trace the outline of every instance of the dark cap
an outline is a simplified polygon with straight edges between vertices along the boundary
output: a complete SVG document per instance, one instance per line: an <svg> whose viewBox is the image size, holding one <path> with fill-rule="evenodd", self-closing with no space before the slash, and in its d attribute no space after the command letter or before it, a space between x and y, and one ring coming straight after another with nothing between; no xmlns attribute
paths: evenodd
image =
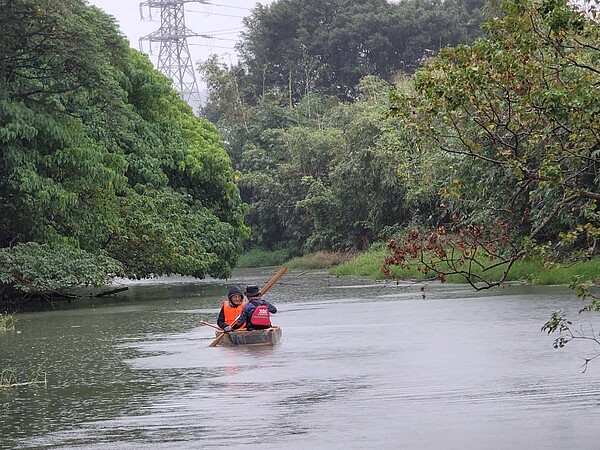
<svg viewBox="0 0 600 450"><path fill-rule="evenodd" d="M241 290L236 286L232 286L229 290L228 295L229 300L233 295L239 295L243 296L243 294Z"/></svg>
<svg viewBox="0 0 600 450"><path fill-rule="evenodd" d="M245 293L247 297L256 297L260 295L260 292L258 286L254 285L250 285L246 287L246 291Z"/></svg>

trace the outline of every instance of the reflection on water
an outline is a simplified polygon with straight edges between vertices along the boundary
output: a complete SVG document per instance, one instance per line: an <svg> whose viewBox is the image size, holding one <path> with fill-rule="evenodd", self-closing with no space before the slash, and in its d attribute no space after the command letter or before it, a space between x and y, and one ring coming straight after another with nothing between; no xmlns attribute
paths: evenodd
<svg viewBox="0 0 600 450"><path fill-rule="evenodd" d="M593 366L583 375L579 366L592 349L572 344L562 352L552 349L552 339L539 331L551 311L560 309L576 313L581 306L567 289L511 286L481 295L464 286L446 285L393 284L374 283L361 279L331 277L321 272L289 272L267 295L279 310L272 320L283 328L282 344L272 348L208 348L215 330L196 325L200 319L215 322L220 302L230 284L264 284L275 271L246 269L227 282L174 280L157 284L141 283L131 287L126 297L71 305L69 310L19 314L18 331L0 334L0 366L14 368L24 377L43 361L48 374L48 387L20 386L0 391L1 448L251 448L396 448L417 449L596 448L599 436L600 366Z"/></svg>

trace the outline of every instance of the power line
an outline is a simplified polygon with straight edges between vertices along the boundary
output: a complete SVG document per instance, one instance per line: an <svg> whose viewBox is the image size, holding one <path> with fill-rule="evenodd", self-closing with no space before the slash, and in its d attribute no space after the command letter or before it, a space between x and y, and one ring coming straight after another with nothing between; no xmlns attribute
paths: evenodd
<svg viewBox="0 0 600 450"><path fill-rule="evenodd" d="M238 9L247 11L251 11L251 9L249 8L240 7L227 5L223 5L214 3L210 3L211 5L225 7L234 9Z"/></svg>
<svg viewBox="0 0 600 450"><path fill-rule="evenodd" d="M211 35L216 36L220 36L235 35L240 34L237 32L207 32Z"/></svg>
<svg viewBox="0 0 600 450"><path fill-rule="evenodd" d="M241 19L245 18L245 16L239 16L224 14L209 12L205 11L193 10L188 9L187 12L200 13L208 15L212 15L224 17L236 18Z"/></svg>
<svg viewBox="0 0 600 450"><path fill-rule="evenodd" d="M214 34L235 34L240 31L244 29L246 27L238 27L236 28L226 29L220 30L208 31L205 33Z"/></svg>
<svg viewBox="0 0 600 450"><path fill-rule="evenodd" d="M234 50L235 48L236 47L231 47L215 45L207 44L191 43L188 45L193 46L198 46L212 48L226 49L230 50Z"/></svg>
<svg viewBox="0 0 600 450"><path fill-rule="evenodd" d="M213 39L218 40L231 41L235 42L237 40L235 39L218 37L211 35L199 34L198 37L201 37L207 39Z"/></svg>

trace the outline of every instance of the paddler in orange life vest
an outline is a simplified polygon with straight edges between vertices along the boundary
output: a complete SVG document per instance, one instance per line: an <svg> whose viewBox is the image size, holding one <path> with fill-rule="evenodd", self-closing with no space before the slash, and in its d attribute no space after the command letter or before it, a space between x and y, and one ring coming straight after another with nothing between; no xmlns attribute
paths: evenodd
<svg viewBox="0 0 600 450"><path fill-rule="evenodd" d="M231 325L241 314L244 306L246 302L241 291L237 286L232 286L229 291L227 300L223 300L222 305L217 321L217 325L225 331L231 331Z"/></svg>
<svg viewBox="0 0 600 450"><path fill-rule="evenodd" d="M250 285L247 286L245 294L248 299L248 303L243 307L241 315L237 321L231 325L231 329L237 329L245 327L248 331L271 328L270 315L277 312L277 308L270 303L260 298L261 295L258 286Z"/></svg>

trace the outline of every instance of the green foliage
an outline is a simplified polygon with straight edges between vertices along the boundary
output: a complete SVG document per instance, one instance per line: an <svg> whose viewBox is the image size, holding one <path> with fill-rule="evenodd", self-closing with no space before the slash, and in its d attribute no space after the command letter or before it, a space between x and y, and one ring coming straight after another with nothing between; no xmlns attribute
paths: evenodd
<svg viewBox="0 0 600 450"><path fill-rule="evenodd" d="M110 283L113 277L124 274L122 265L117 261L101 253L92 255L85 251L58 244L40 244L33 242L18 244L11 248L0 249L0 285L6 285L25 293L50 293L65 288L77 286L98 286Z"/></svg>
<svg viewBox="0 0 600 450"><path fill-rule="evenodd" d="M286 249L282 249L271 251L267 251L259 249L252 249L240 255L237 262L237 267L257 267L280 266L290 259L290 252Z"/></svg>
<svg viewBox="0 0 600 450"><path fill-rule="evenodd" d="M250 204L246 219L253 231L247 246L273 250L282 245L297 253L322 250L345 251L356 248L363 249L376 239L381 237L398 222L408 220L411 215L402 202L403 180L396 167L402 162L392 147L401 135L393 131L395 119L387 119L387 96L390 86L376 77L366 77L360 84L360 98L353 104L341 104L333 98L314 95L308 96L292 107L278 105L276 96L266 96L260 106L246 108L253 123L243 135L245 141L241 155L237 155L242 173L238 181L243 199Z"/></svg>
<svg viewBox="0 0 600 450"><path fill-rule="evenodd" d="M200 68L209 88L208 102L201 112L216 124L222 134L235 168L241 171L238 182L243 200L250 205L245 219L252 231L247 247L271 250L284 246L297 254L322 250L331 251L365 250L374 242L415 219L433 221L438 217L429 210L438 193L432 175L426 180L409 180L403 168L415 163L411 155L411 137L388 112L389 83L399 70L410 71L421 64L424 55L456 42L470 42L479 32L482 3L477 0L469 2L410 1L397 3L375 0L357 3L344 0L317 4L303 0L276 1L268 6L258 5L247 20L248 30L240 44L241 63L229 67L214 57L202 63ZM425 188L423 193L407 189L409 181ZM441 171L437 160L430 165ZM410 149L401 153L398 147Z"/></svg>
<svg viewBox="0 0 600 450"><path fill-rule="evenodd" d="M14 330L16 325L17 320L15 319L14 314L8 313L0 313L0 331L3 331Z"/></svg>
<svg viewBox="0 0 600 450"><path fill-rule="evenodd" d="M520 259L514 263L505 281L516 281L527 282L542 285L568 285L573 287L577 284L582 284L581 289L590 288L599 282L598 278L600 273L600 258L595 258L591 260L580 261L572 265L548 264L541 260ZM347 261L331 270L331 274L340 276L344 275L367 276L377 279L386 278L381 271L388 253L384 250L375 248ZM415 259L409 267L393 267L392 274L393 279L408 280L430 280L436 277L434 270L429 272L418 270L419 262ZM473 274L482 276L484 268L486 277L491 280L501 280L504 275L504 268L500 266L487 269L483 264L473 269ZM445 281L452 283L466 283L465 277L457 275L448 275ZM449 268L443 266L438 268L443 271ZM588 291L589 296L593 294Z"/></svg>
<svg viewBox="0 0 600 450"><path fill-rule="evenodd" d="M327 269L338 265L350 257L350 255L338 252L317 252L297 257L292 259L285 264L288 269Z"/></svg>
<svg viewBox="0 0 600 450"><path fill-rule="evenodd" d="M503 246L507 251L486 266L504 265L504 271L523 255L551 262L576 261L594 254L600 225L596 211L600 188L598 148L600 99L596 87L599 83L600 37L598 25L564 2L531 1L507 1L501 5L502 14L485 24L488 36L477 40L472 45L446 49L416 74L414 90L400 89L393 96L393 109L414 142L413 146L428 154L416 176L426 176L430 168L428 161L437 160L445 165L444 186L440 191L450 227L458 233L472 225L490 230L499 224L506 229Z"/></svg>
<svg viewBox="0 0 600 450"><path fill-rule="evenodd" d="M385 257L384 251L380 249L376 249L363 253L356 257L351 259L330 270L331 275L344 276L352 275L355 276L368 276L374 279L383 279L385 276L381 270Z"/></svg>
<svg viewBox="0 0 600 450"><path fill-rule="evenodd" d="M229 276L248 231L243 221L245 209L235 182L236 175L214 125L194 116L191 109L170 86L171 81L154 70L148 58L131 49L111 18L82 0L68 0L60 2L17 0L0 9L0 19L6 26L0 40L0 239L3 258L2 296L36 293L109 279L115 273L136 277L170 274ZM66 256L74 258L72 264L64 260ZM94 265L107 272L92 271Z"/></svg>
<svg viewBox="0 0 600 450"><path fill-rule="evenodd" d="M227 223L220 221L198 202L194 202L191 197L182 195L170 190L166 189L161 191L145 191L143 196L132 194L121 202L122 219L117 222L115 235L106 247L110 255L124 255L124 271L128 277L141 278L177 273L195 276L201 278L208 272L216 277L226 278L235 262L239 250L234 227Z"/></svg>
<svg viewBox="0 0 600 450"><path fill-rule="evenodd" d="M580 261L573 265L551 264L541 260L518 259L513 265L505 281L518 281L529 282L541 285L572 285L575 274L582 274L587 279L591 279L594 275L598 277L600 266L600 258L596 258L588 261ZM504 272L504 267L499 266L491 268L486 268L485 273L489 279L496 280L502 279ZM447 280L450 282L465 282L456 276L449 276ZM481 270L477 269L478 274L482 274Z"/></svg>
<svg viewBox="0 0 600 450"><path fill-rule="evenodd" d="M578 225L589 227L588 244L594 239L598 224L584 217L584 212L595 205L599 198L598 159L598 123L596 119L600 102L596 86L598 82L599 36L597 24L585 19L565 3L558 2L546 11L550 4L535 1L523 2L507 2L504 6L505 17L492 19L485 27L490 37L478 39L473 45L446 49L415 77L416 95L400 93L395 98L396 111L414 131L422 147L439 149L453 155L450 178L446 190L447 204L453 211L481 223L501 219L509 221L516 231L536 239L557 240L558 234Z"/></svg>
<svg viewBox="0 0 600 450"><path fill-rule="evenodd" d="M563 333L570 333L570 328L573 323L565 318L562 312L558 311L552 314L550 320L542 326L541 331L547 332L549 334L556 332ZM554 344L554 348L561 348L574 337L570 335L568 336L561 336L555 340Z"/></svg>
<svg viewBox="0 0 600 450"><path fill-rule="evenodd" d="M396 71L411 71L420 65L423 57L449 45L471 42L479 33L483 1L466 1L410 0L394 3L383 0L367 0L363 1L337 0L319 3L309 0L274 1L268 6L258 5L245 21L247 29L239 46L246 71L237 79L243 79L246 85L255 87L256 98L273 88L285 93L294 102L314 92L337 96L342 99L355 99L359 80L367 75L374 75L390 81Z"/></svg>
<svg viewBox="0 0 600 450"><path fill-rule="evenodd" d="M20 382L18 380L16 368L4 368L0 373L0 389L9 387L42 384L47 385L47 373L44 367L47 360L45 360L38 364L38 365L28 378L28 381Z"/></svg>

